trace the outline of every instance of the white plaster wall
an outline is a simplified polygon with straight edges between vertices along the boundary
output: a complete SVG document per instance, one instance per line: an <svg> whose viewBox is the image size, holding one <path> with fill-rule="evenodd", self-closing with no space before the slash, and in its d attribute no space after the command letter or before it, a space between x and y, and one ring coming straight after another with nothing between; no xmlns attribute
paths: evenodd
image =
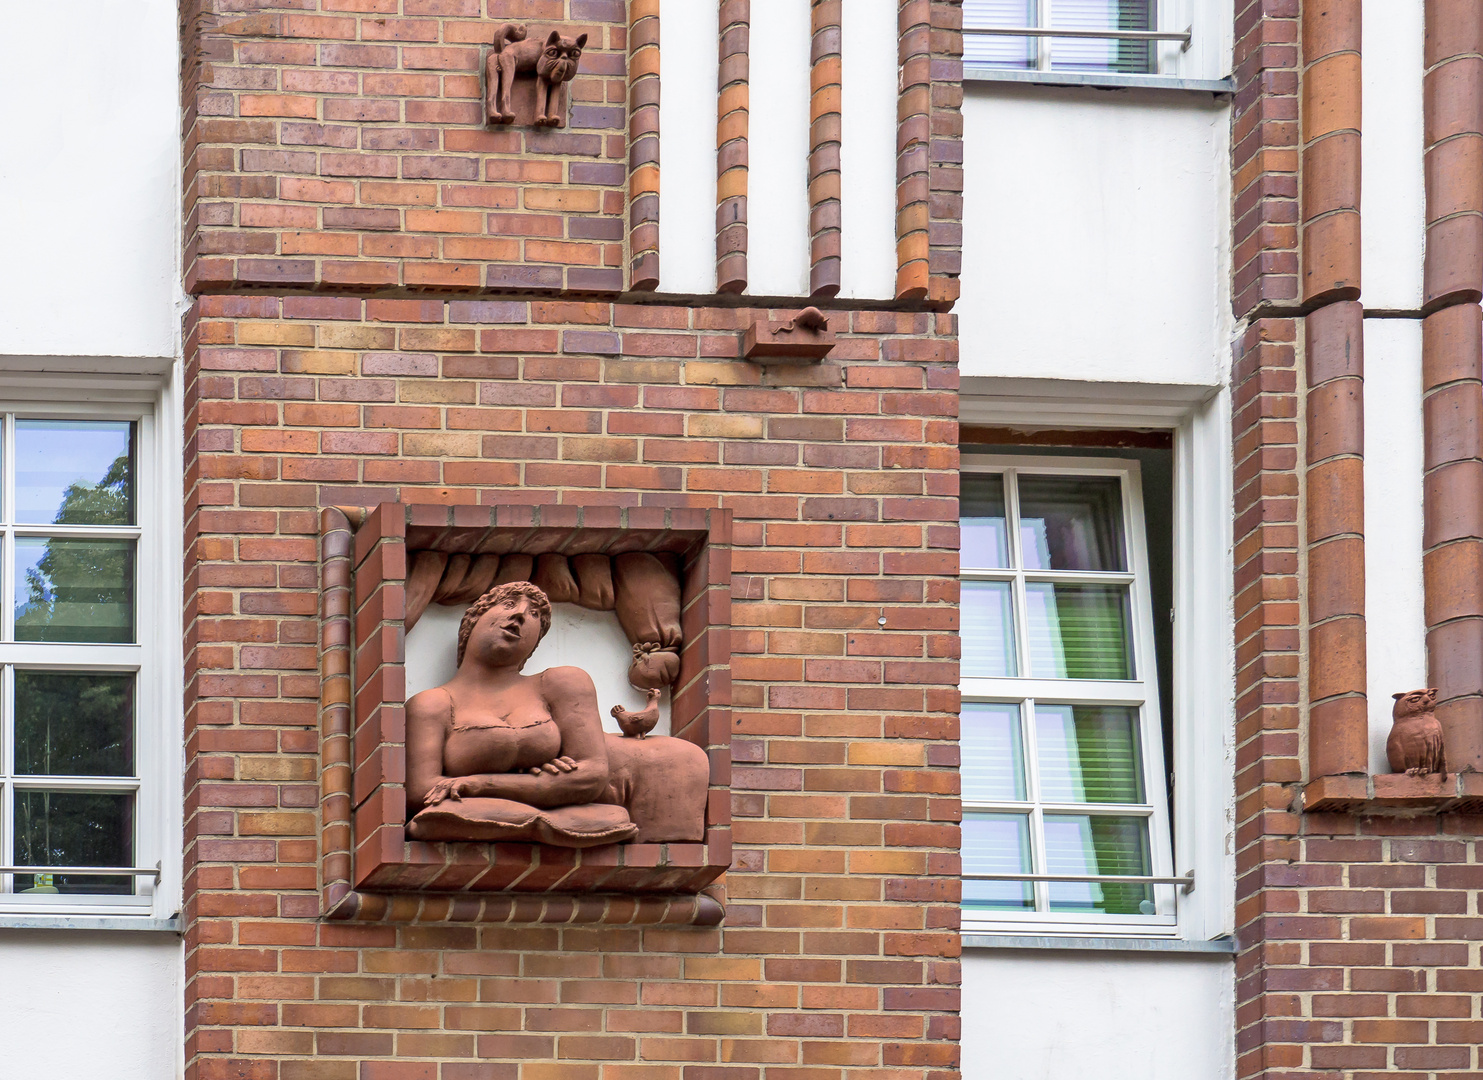
<svg viewBox="0 0 1483 1080"><path fill-rule="evenodd" d="M620 732L609 711L614 704L635 711L645 707L646 695L629 684L627 675L632 659L632 648L613 612L593 611L562 602L552 606L552 627L523 669L530 675L555 666L570 665L582 668L592 676L597 690L599 709L606 731ZM406 639L406 681L408 698L424 689L444 684L456 671L457 632L465 607L432 605L424 614ZM666 690L660 697L660 720L653 733L670 735L670 693Z"/></svg>
<svg viewBox="0 0 1483 1080"><path fill-rule="evenodd" d="M0 259L0 355L39 356L171 357L175 353L179 186L176 6L166 0L96 0L80 23L78 9L65 4L27 3L6 5L7 56L0 66L0 130L5 130L7 149L0 157L0 230L5 258ZM58 49L65 49L65 64L58 68Z"/></svg>
<svg viewBox="0 0 1483 1080"><path fill-rule="evenodd" d="M106 1077L110 1080L163 1080L183 1076L183 954L180 939L167 935L131 935L123 932L42 931L0 930L0 1077L16 1078Z"/></svg>
<svg viewBox="0 0 1483 1080"><path fill-rule="evenodd" d="M1115 953L968 949L964 953L962 1015L962 1074L965 1080L1065 1080L1092 1076L1100 1080L1227 1080L1234 1075L1234 964L1228 956L1180 956Z"/></svg>
<svg viewBox="0 0 1483 1080"><path fill-rule="evenodd" d="M1364 427L1365 431L1364 512L1367 633L1367 684L1371 772L1390 772L1384 748L1391 725L1392 694L1427 686L1422 564L1424 447L1421 404L1421 323L1413 319L1366 319L1365 327Z"/></svg>
<svg viewBox="0 0 1483 1080"><path fill-rule="evenodd" d="M751 7L753 49L749 77L750 137L748 147L748 294L760 296L802 296L808 292L809 256L807 176L809 144L811 6L799 0L753 0ZM766 51L755 47L766 41Z"/></svg>
<svg viewBox="0 0 1483 1080"><path fill-rule="evenodd" d="M716 150L719 49L719 6L715 3L698 3L693 0L660 0L661 40L674 46L660 51L662 68L660 107L661 159L659 239L661 292L709 294L715 290L717 165Z"/></svg>
<svg viewBox="0 0 1483 1080"><path fill-rule="evenodd" d="M896 262L895 212L898 75L897 0L854 0L842 6L841 279L841 297L889 300L894 297Z"/></svg>
<svg viewBox="0 0 1483 1080"><path fill-rule="evenodd" d="M1229 247L1228 108L1207 94L1085 91L970 84L965 95L965 244L959 312L962 375L1216 385L1226 364L1232 325L1228 307Z"/></svg>
<svg viewBox="0 0 1483 1080"><path fill-rule="evenodd" d="M1361 197L1363 214L1361 246L1363 295L1367 309L1413 310L1421 307L1424 242L1423 108L1422 82L1424 58L1423 0L1363 0L1363 123Z"/></svg>

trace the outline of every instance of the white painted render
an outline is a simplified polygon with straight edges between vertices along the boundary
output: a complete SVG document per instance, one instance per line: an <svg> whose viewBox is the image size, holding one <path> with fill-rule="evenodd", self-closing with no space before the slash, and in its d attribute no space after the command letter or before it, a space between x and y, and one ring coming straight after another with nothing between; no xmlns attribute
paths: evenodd
<svg viewBox="0 0 1483 1080"><path fill-rule="evenodd" d="M716 139L719 50L719 6L688 0L660 0L661 40L678 46L661 52L660 118L661 146L660 215L659 224L660 292L703 295L714 292L716 283L716 217L717 183Z"/></svg>
<svg viewBox="0 0 1483 1080"><path fill-rule="evenodd" d="M1364 430L1365 434L1364 507L1367 638L1367 686L1371 772L1389 773L1384 745L1391 726L1392 694L1427 686L1422 564L1424 447L1421 405L1421 322L1413 319L1366 319L1365 326Z"/></svg>
<svg viewBox="0 0 1483 1080"><path fill-rule="evenodd" d="M753 0L751 10L752 42L766 42L766 49L753 49L749 74L748 215L748 293L759 296L803 296L809 291L808 179L810 83L810 5L793 0Z"/></svg>
<svg viewBox="0 0 1483 1080"><path fill-rule="evenodd" d="M124 932L0 930L0 1007L3 1053L0 1075L17 1078L106 1077L110 1080L167 1080L183 1075L183 947L178 936L161 934L135 935Z"/></svg>
<svg viewBox="0 0 1483 1080"><path fill-rule="evenodd" d="M1363 0L1363 119L1361 201L1363 216L1361 245L1363 298L1367 309L1414 310L1421 306L1424 244L1423 95L1423 0Z"/></svg>
<svg viewBox="0 0 1483 1080"><path fill-rule="evenodd" d="M629 685L627 674L633 657L632 648L612 612L591 611L570 603L552 604L552 627L523 669L528 673L537 673L553 666L572 665L586 670L596 685L600 716L606 730L617 734L619 730L609 711L614 704L636 711L644 707L645 694ZM464 607L430 605L406 639L406 679L408 696L448 681L455 673L457 635ZM660 701L660 721L653 733L670 734L670 693L665 690Z"/></svg>
<svg viewBox="0 0 1483 1080"><path fill-rule="evenodd" d="M965 93L965 193L962 297L958 304L961 371L966 376L999 376L1217 386L1223 378L1230 346L1228 107L1205 93L1078 90L969 83Z"/></svg>
<svg viewBox="0 0 1483 1080"><path fill-rule="evenodd" d="M1226 1080L1234 1075L1234 964L1228 955L1132 955L1125 953L969 949L964 954L962 1073L964 1080L1061 1080L1090 1075L1102 1080Z"/></svg>
<svg viewBox="0 0 1483 1080"><path fill-rule="evenodd" d="M895 211L898 74L897 0L855 0L842 6L841 291L842 298L888 299L894 297L896 261Z"/></svg>
<svg viewBox="0 0 1483 1080"><path fill-rule="evenodd" d="M34 47L12 47L0 69L0 128L6 132L8 150L0 156L0 230L6 257L0 261L0 356L83 356L167 358L175 354L179 196L178 65L175 4L163 0L99 0L87 7L85 32L79 32L78 10L62 4L8 5L7 40L36 43ZM68 43L65 73L54 65L62 42Z"/></svg>

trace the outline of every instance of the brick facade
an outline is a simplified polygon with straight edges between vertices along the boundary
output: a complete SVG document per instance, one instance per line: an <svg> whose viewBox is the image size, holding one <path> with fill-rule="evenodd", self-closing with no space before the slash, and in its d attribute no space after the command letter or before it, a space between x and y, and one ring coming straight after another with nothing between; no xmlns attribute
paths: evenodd
<svg viewBox="0 0 1483 1080"><path fill-rule="evenodd" d="M200 297L188 324L187 507L187 1075L200 1080L463 1080L501 1078L745 1080L762 1076L947 1076L957 1058L956 346L951 315L842 311L840 345L821 366L760 371L736 357L750 310L530 300L484 301L242 295ZM351 925L322 921L319 805L319 508L393 502L727 508L732 511L732 811L735 846L723 927L583 924L575 910L558 924L482 925L440 919Z"/></svg>

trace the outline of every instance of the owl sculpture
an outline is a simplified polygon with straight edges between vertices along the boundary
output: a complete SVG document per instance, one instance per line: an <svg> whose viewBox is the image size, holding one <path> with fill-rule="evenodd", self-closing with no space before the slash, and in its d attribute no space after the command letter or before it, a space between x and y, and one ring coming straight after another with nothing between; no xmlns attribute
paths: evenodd
<svg viewBox="0 0 1483 1080"><path fill-rule="evenodd" d="M1393 726L1387 741L1387 757L1392 772L1415 776L1440 773L1445 774L1447 770L1441 725L1435 716L1436 688L1428 688L1394 694Z"/></svg>

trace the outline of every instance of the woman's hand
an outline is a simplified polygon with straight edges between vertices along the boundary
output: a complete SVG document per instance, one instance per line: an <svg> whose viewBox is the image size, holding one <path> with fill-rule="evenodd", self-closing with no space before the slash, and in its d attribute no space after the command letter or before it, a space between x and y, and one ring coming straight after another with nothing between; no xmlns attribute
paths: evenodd
<svg viewBox="0 0 1483 1080"><path fill-rule="evenodd" d="M534 776L549 775L556 775L573 772L578 766L577 761L568 756L560 756L542 765L530 768L529 773Z"/></svg>
<svg viewBox="0 0 1483 1080"><path fill-rule="evenodd" d="M460 777L458 778L441 778L432 785L427 794L424 805L431 806L446 800L460 801L463 795L472 793L471 778Z"/></svg>

